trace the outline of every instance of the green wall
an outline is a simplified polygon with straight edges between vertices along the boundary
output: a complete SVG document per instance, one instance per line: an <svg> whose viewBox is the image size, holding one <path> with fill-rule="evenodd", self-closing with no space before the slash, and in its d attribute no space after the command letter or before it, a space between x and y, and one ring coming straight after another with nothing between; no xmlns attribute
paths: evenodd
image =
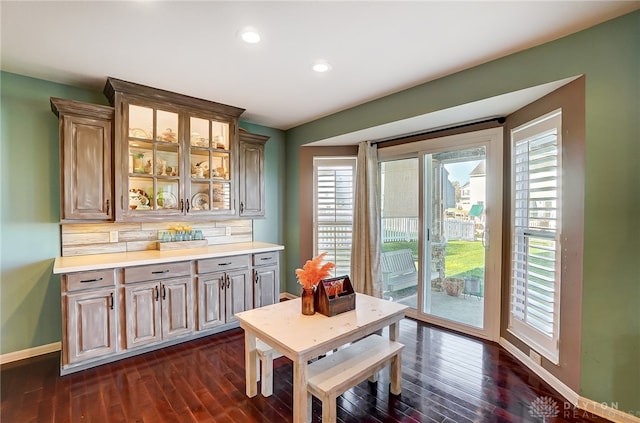
<svg viewBox="0 0 640 423"><path fill-rule="evenodd" d="M586 74L586 156L583 305L581 389L578 394L598 402L617 403L621 411L640 414L640 335L640 233L637 214L640 209L638 166L640 159L640 11L632 13L561 39L515 54L334 114L287 131L286 171L287 185L285 242L288 265L287 286L290 292L297 292L296 281L292 270L308 258L299 256L299 214L298 151L302 144L443 109L577 75Z"/></svg>
<svg viewBox="0 0 640 423"><path fill-rule="evenodd" d="M1 277L0 282L0 353L4 354L60 341L61 327L60 292L60 277L52 274L53 261L60 253L59 147L58 120L50 109L49 98L53 96L100 104L108 104L102 92L91 91L8 73L3 71L0 75L0 129L1 139L0 172L2 184L0 210L1 231L0 256ZM267 218L254 221L254 239L265 242L283 244L282 212L284 205L284 169L281 164L284 156L284 132L266 127L240 122L249 131L271 136L265 147L266 199Z"/></svg>
<svg viewBox="0 0 640 423"><path fill-rule="evenodd" d="M53 259L60 253L59 209L59 165L58 120L50 110L49 97L54 96L104 104L106 100L102 94L3 72L0 75L0 131L1 141L0 174L2 184L0 210L1 233L0 238L1 275L0 288L1 353L12 352L60 341L61 325L60 298L60 277L52 275Z"/></svg>

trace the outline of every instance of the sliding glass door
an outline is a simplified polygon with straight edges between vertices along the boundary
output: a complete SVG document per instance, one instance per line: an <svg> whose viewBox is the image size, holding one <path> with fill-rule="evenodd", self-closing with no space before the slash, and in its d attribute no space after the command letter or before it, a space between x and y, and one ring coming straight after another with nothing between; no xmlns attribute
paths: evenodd
<svg viewBox="0 0 640 423"><path fill-rule="evenodd" d="M496 338L499 318L501 185L502 162L501 155L501 132L492 130L418 142L380 150L380 164L383 291L386 298L411 306L409 315L489 339Z"/></svg>

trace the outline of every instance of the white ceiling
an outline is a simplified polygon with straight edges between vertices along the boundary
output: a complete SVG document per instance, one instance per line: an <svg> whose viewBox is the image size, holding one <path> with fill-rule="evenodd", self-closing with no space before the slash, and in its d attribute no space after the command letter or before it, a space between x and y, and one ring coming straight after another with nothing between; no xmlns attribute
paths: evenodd
<svg viewBox="0 0 640 423"><path fill-rule="evenodd" d="M280 129L287 129L357 105L569 34L640 8L640 1L501 1L497 2L433 1L393 2L352 1L279 2L151 1L0 1L1 25L1 70L101 91L108 76L244 108L243 120ZM256 46L239 41L238 30L251 25L261 32L263 40ZM334 69L326 74L315 74L310 67L319 58L329 61ZM473 116L455 115L459 123ZM436 117L436 123L450 120Z"/></svg>

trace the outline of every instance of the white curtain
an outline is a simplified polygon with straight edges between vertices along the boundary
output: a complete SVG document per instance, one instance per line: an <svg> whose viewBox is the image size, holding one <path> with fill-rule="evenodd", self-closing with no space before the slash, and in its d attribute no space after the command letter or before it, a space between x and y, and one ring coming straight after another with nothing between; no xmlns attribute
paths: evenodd
<svg viewBox="0 0 640 423"><path fill-rule="evenodd" d="M351 256L351 280L355 291L377 297L382 298L382 282L380 266L380 250L381 246L380 233L380 225L378 195L378 172L377 147L365 141L359 144L356 175L352 249Z"/></svg>

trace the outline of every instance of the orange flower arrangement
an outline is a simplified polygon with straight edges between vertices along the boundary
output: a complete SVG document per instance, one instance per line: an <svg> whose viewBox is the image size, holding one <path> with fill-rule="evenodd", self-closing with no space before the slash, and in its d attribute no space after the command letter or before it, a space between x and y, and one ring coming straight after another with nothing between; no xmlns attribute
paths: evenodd
<svg viewBox="0 0 640 423"><path fill-rule="evenodd" d="M311 289L315 287L319 281L330 275L330 270L335 267L335 263L328 262L323 265L321 263L324 257L328 253L324 252L311 260L307 260L302 269L296 269L296 273L298 281L303 287L305 289Z"/></svg>

